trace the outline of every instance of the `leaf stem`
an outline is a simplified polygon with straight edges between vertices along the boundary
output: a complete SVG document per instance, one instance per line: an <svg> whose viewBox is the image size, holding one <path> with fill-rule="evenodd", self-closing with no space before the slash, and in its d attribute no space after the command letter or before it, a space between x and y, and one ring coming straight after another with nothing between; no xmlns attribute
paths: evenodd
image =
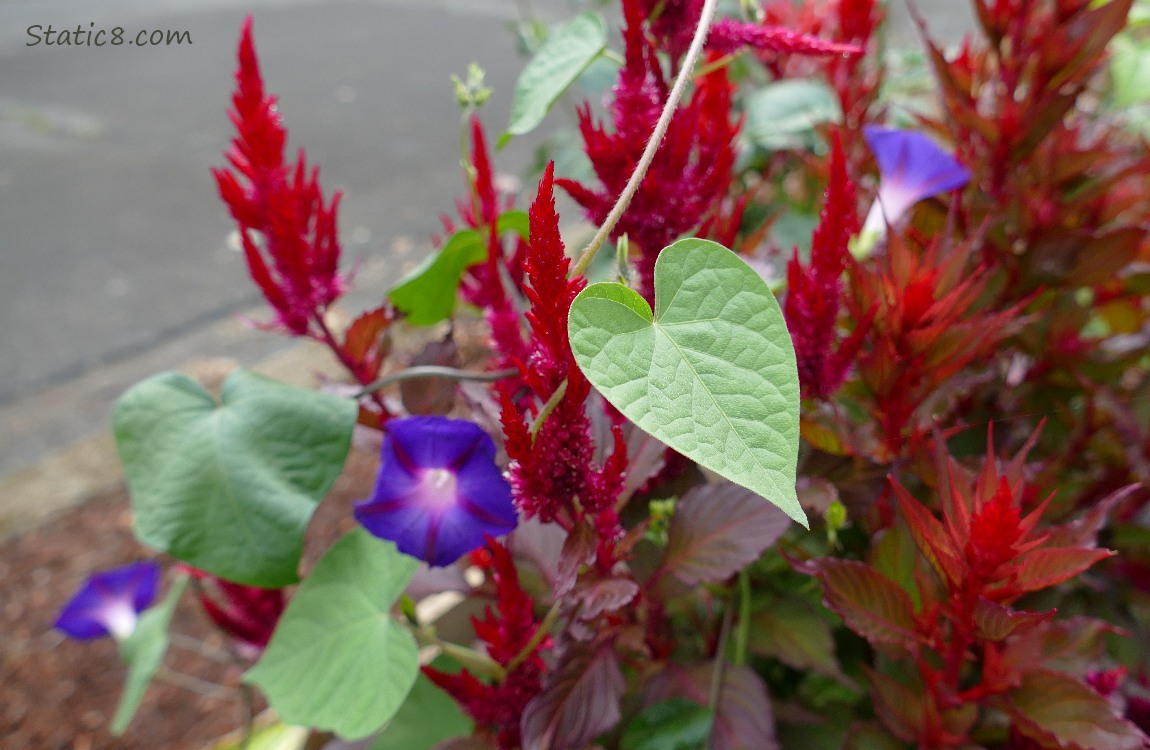
<svg viewBox="0 0 1150 750"><path fill-rule="evenodd" d="M562 600L557 599L541 621L530 639L508 664L504 668L507 674L511 673L527 659L549 633L560 613Z"/></svg>
<svg viewBox="0 0 1150 750"><path fill-rule="evenodd" d="M240 688L241 699L244 717L243 729L243 733L240 746L240 750L249 750L254 733L255 715L254 692L252 686L247 683L241 683Z"/></svg>
<svg viewBox="0 0 1150 750"><path fill-rule="evenodd" d="M471 671L491 678L497 681L502 681L506 674L505 668L486 654L451 642L440 639L433 626L428 625L423 627L412 627L410 631L420 646L433 646L439 648L443 653L452 658Z"/></svg>
<svg viewBox="0 0 1150 750"><path fill-rule="evenodd" d="M691 76L691 72L699 58L717 7L717 0L705 0L696 31L652 135L630 179L603 223L571 269L569 276L574 277L584 273L601 246L614 229L637 191L661 144Z"/></svg>
<svg viewBox="0 0 1150 750"><path fill-rule="evenodd" d="M739 587L738 591L739 607L738 621L735 633L735 650L733 662L736 666L744 666L747 658L750 626L751 604L751 589L748 571L745 568L739 572L738 583Z"/></svg>
<svg viewBox="0 0 1150 750"><path fill-rule="evenodd" d="M236 663L234 654L226 650L182 633L172 632L168 636L172 645L191 651L204 658L217 663L231 666Z"/></svg>
<svg viewBox="0 0 1150 750"><path fill-rule="evenodd" d="M156 673L157 679L198 694L213 698L223 698L232 695L231 691L223 686L170 668L165 665L161 664Z"/></svg>
<svg viewBox="0 0 1150 750"><path fill-rule="evenodd" d="M711 710L713 717L717 717L724 677L727 663L726 654L727 645L733 620L734 608L728 605L724 613L718 642L715 654L715 664L712 675L712 679L710 687L708 705ZM713 718L711 729L712 735L716 722Z"/></svg>
<svg viewBox="0 0 1150 750"><path fill-rule="evenodd" d="M492 382L516 376L521 372L516 368L509 368L502 370L487 372L477 372L461 369L435 365L422 365L407 368L379 379L365 386L353 395L356 399L379 391L388 386L398 382L409 380L434 377L483 382Z"/></svg>
<svg viewBox="0 0 1150 750"><path fill-rule="evenodd" d="M529 430L533 443L535 437L546 419L557 406L564 396L566 391L568 382L566 377L552 394L532 423Z"/></svg>

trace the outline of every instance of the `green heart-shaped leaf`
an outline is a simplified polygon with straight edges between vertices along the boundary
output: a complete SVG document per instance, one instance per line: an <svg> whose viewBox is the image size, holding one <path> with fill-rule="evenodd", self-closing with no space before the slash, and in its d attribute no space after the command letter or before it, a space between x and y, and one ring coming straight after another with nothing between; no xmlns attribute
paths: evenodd
<svg viewBox="0 0 1150 750"><path fill-rule="evenodd" d="M354 401L287 385L238 369L224 382L219 403L195 382L177 373L160 374L134 385L117 403L113 417L115 437L131 493L137 538L191 565L231 581L272 589L296 582L304 530L316 506L339 475L347 455L357 413Z"/></svg>
<svg viewBox="0 0 1150 750"><path fill-rule="evenodd" d="M167 651L169 640L168 634L169 626L177 604L188 583L187 575L178 578L168 595L160 605L151 608L142 613L132 634L120 644L121 655L129 670L110 730L114 736L120 736L126 730L144 697L148 686L158 670Z"/></svg>
<svg viewBox="0 0 1150 750"><path fill-rule="evenodd" d="M508 128L497 144L501 149L513 136L528 133L541 123L552 106L604 50L607 44L607 27L602 17L594 13L584 13L555 31L547 39L524 69L516 84Z"/></svg>
<svg viewBox="0 0 1150 750"><path fill-rule="evenodd" d="M688 238L672 244L661 253L655 265L655 311L633 290L615 283L591 284L572 303L569 319L570 344L577 363L594 386L637 426L707 468L761 495L806 527L807 519L798 502L795 487L799 432L799 387L795 354L780 308L765 282L735 254L714 242Z"/></svg>
<svg viewBox="0 0 1150 750"><path fill-rule="evenodd" d="M286 722L331 731L347 739L363 738L382 727L402 705L418 675L418 651L413 639L388 613L419 565L416 560L398 552L392 543L377 539L358 528L344 536L321 559L290 602L261 660L244 677L261 688L278 715Z"/></svg>

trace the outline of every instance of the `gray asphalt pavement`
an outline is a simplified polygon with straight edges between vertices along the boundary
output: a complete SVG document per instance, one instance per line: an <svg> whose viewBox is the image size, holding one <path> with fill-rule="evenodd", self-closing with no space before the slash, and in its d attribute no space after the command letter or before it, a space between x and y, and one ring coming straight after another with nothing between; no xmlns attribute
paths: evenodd
<svg viewBox="0 0 1150 750"><path fill-rule="evenodd" d="M387 257L397 238L425 241L461 189L458 161L459 118L449 79L475 61L484 67L495 93L485 113L493 135L505 124L514 80L522 65L507 25L522 4L550 19L567 17L574 0L0 0L0 412L129 358L196 333L259 301L238 254L226 242L232 226L216 195L209 169L220 164L232 132L227 119L236 41L242 17L252 12L265 80L279 100L295 148L306 146L311 164L319 164L325 188L344 190L341 223L347 259ZM123 28L128 40L141 31L187 32L191 45L51 46L42 41L48 26L88 30ZM102 392L69 427L66 413L48 442L62 442L102 427L115 393ZM17 432L0 430L0 474L37 452ZM948 35L967 23L965 9L943 0L932 0L932 25ZM530 159L530 140L515 142L498 159L499 169L516 175ZM398 263L386 266L383 276L397 274Z"/></svg>
<svg viewBox="0 0 1150 750"><path fill-rule="evenodd" d="M276 92L295 147L306 146L328 189L344 189L342 227L349 257L380 252L399 234L425 238L461 187L457 151L459 118L449 78L475 60L485 66L496 95L491 103L492 124L499 127L518 67L513 38L506 30L507 3L327 2L18 2L0 3L0 285L0 402L139 350L257 300L240 258L225 242L231 224L215 196L209 168L220 164L231 133L227 116L236 38L243 15L254 12L257 43L269 88ZM66 28L125 28L130 39L137 30L188 31L192 45L96 47L29 46L28 26ZM510 151L506 164L513 171L525 163L524 148Z"/></svg>

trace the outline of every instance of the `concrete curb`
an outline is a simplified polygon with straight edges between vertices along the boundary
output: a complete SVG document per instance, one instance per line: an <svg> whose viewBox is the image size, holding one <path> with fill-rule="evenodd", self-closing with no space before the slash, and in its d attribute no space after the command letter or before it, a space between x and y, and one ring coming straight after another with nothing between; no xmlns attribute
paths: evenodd
<svg viewBox="0 0 1150 750"><path fill-rule="evenodd" d="M0 409L0 443L10 447L0 459L0 541L32 529L89 500L117 489L124 482L120 462L110 430L110 414L116 398L134 383L153 374L174 369L188 374L210 387L221 382L232 369L242 366L285 383L313 388L320 377L339 378L344 372L324 346L254 329L241 319L265 320L269 315L263 305L227 317L147 352L101 368ZM413 244L395 242L390 259L377 258L365 263L356 277L358 290L344 299L349 310L376 305L389 280L416 261L394 256L409 254Z"/></svg>

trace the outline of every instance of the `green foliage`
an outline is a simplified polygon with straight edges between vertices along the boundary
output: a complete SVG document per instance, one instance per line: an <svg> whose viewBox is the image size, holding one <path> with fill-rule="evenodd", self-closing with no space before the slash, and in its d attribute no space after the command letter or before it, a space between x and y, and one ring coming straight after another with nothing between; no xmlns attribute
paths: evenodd
<svg viewBox="0 0 1150 750"><path fill-rule="evenodd" d="M620 284L606 283L589 286L573 301L569 321L571 347L578 365L601 393L640 428L709 469L761 495L804 526L808 523L796 497L795 478L799 432L799 388L793 346L778 304L762 279L735 254L714 242L686 238L662 251L655 267L655 312L636 292Z"/></svg>
<svg viewBox="0 0 1150 750"><path fill-rule="evenodd" d="M697 750L703 747L710 733L713 722L713 714L711 710L692 701L681 699L670 699L647 706L628 726L624 732L620 744L620 750Z"/></svg>
<svg viewBox="0 0 1150 750"><path fill-rule="evenodd" d="M403 705L371 745L369 750L391 750L396 747L405 750L428 750L443 740L472 733L473 722L463 713L456 702L436 686L424 675L420 673ZM452 660L441 657L431 665L438 669L447 669Z"/></svg>
<svg viewBox="0 0 1150 750"><path fill-rule="evenodd" d="M114 433L132 497L136 535L141 541L191 565L231 581L272 589L296 582L304 530L315 507L338 477L346 458L358 408L354 402L328 394L288 386L240 369L224 382L219 403L193 380L176 373L163 373L138 383L120 398L113 413Z"/></svg>
<svg viewBox="0 0 1150 750"><path fill-rule="evenodd" d="M119 736L126 730L138 708L152 679L160 667L168 646L168 628L177 603L188 583L187 576L181 576L172 587L164 601L142 613L134 632L121 643L121 655L128 667L128 675L111 726L112 735Z"/></svg>
<svg viewBox="0 0 1150 750"><path fill-rule="evenodd" d="M834 91L821 81L814 79L791 79L771 83L747 97L745 105L747 118L746 133L752 143L768 150L812 148L820 142L816 127L823 124L840 122L843 117Z"/></svg>
<svg viewBox="0 0 1150 750"><path fill-rule="evenodd" d="M393 287L388 296L397 309L404 313L408 323L418 326L433 325L449 318L454 312L460 283L464 272L470 267L483 261L488 254L488 233L484 230L464 229L453 234L440 249L429 256L415 269ZM497 234L511 231L526 239L529 232L527 214L521 211L509 211L500 216L496 226Z"/></svg>
<svg viewBox="0 0 1150 750"><path fill-rule="evenodd" d="M414 559L398 553L393 544L375 538L358 528L341 539L323 557L292 600L261 660L244 677L261 688L274 709L286 722L331 731L349 739L362 738L380 729L399 709L414 684L419 667L415 641L388 613L419 565Z"/></svg>
<svg viewBox="0 0 1150 750"><path fill-rule="evenodd" d="M551 107L605 49L607 40L606 27L602 18L596 13L584 13L554 32L544 43L520 75L516 85L509 124L499 143L501 147L513 136L528 133L542 121Z"/></svg>
<svg viewBox="0 0 1150 750"><path fill-rule="evenodd" d="M404 313L408 323L418 326L433 325L450 317L454 311L459 284L465 269L482 261L487 256L487 243L484 234L476 230L459 230L449 238L443 247L428 257L389 292L388 296L397 309Z"/></svg>

